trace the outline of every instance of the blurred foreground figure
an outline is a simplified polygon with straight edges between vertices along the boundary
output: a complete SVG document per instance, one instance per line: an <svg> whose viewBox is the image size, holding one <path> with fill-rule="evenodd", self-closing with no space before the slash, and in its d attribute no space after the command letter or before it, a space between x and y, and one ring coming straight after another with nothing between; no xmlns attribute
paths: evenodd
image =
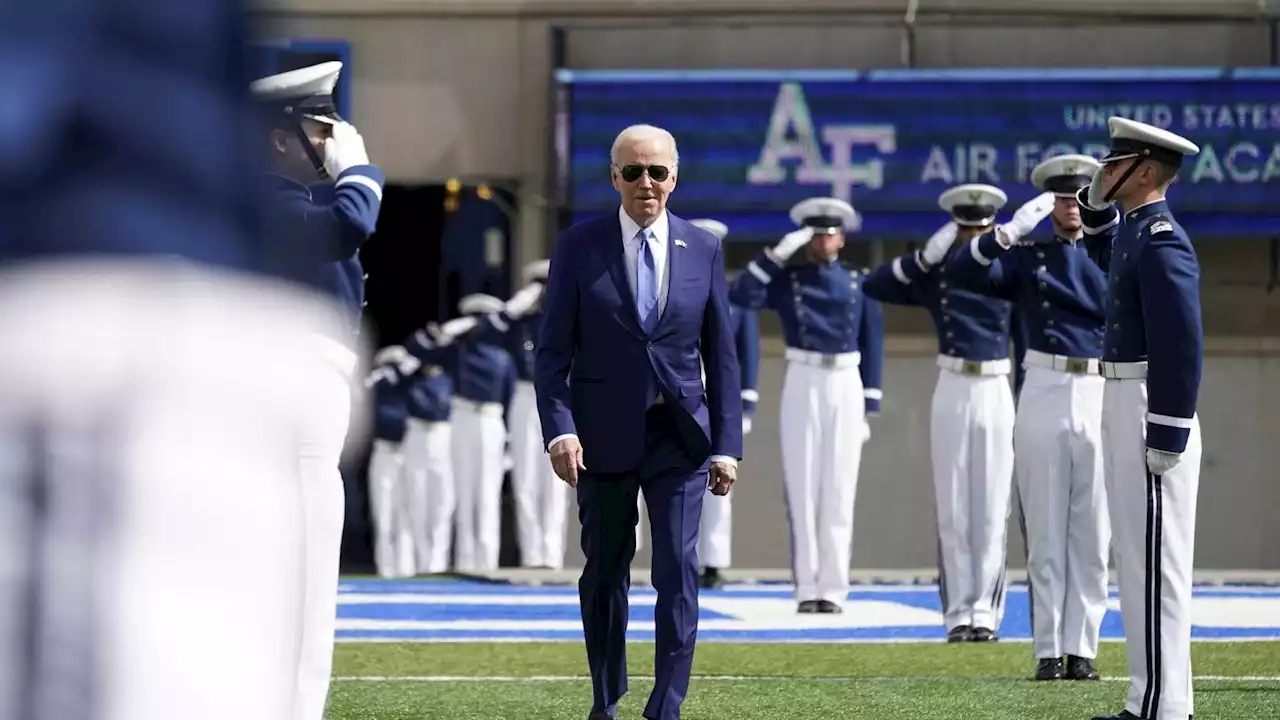
<svg viewBox="0 0 1280 720"><path fill-rule="evenodd" d="M180 3L73 0L69 3L4 3L0 11L0 322L0 644L0 720L279 720L293 715L302 601L302 508L294 442L324 369L308 339L337 335L335 306L311 290L325 240L257 232L256 179L238 3L189 0Z"/></svg>

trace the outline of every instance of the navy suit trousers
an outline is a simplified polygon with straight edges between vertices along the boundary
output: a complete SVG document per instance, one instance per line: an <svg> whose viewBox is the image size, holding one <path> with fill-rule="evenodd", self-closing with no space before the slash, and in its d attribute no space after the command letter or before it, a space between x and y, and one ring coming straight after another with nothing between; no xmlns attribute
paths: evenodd
<svg viewBox="0 0 1280 720"><path fill-rule="evenodd" d="M652 581L658 596L655 611L656 637L656 681L643 715L652 720L678 720L681 703L687 694L696 638L698 611L698 538L703 502L708 480L703 460L690 458L683 446L671 405L655 405L646 412L645 449L640 466L631 472L604 474L580 472L578 489L579 516L582 526L581 545L587 560L579 583L581 610L594 696L592 712L615 714L618 701L628 691L625 643L629 609L630 566L635 554L635 529L638 522L637 492L644 492L652 534Z"/></svg>

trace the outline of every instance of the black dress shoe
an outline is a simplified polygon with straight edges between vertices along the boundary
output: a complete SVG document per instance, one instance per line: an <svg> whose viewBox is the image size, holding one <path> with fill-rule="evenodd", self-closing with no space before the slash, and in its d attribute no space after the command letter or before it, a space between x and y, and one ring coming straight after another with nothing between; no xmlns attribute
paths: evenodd
<svg viewBox="0 0 1280 720"><path fill-rule="evenodd" d="M707 589L718 589L723 587L725 582L717 568L708 567L703 570L700 583L702 588Z"/></svg>
<svg viewBox="0 0 1280 720"><path fill-rule="evenodd" d="M605 712L594 712L589 716L588 720L615 720L614 716L610 715Z"/></svg>
<svg viewBox="0 0 1280 720"><path fill-rule="evenodd" d="M978 627L973 629L970 639L971 642L993 642L998 641L999 637L995 631L988 628Z"/></svg>
<svg viewBox="0 0 1280 720"><path fill-rule="evenodd" d="M817 612L824 614L840 614L844 611L838 604L824 599L817 601Z"/></svg>
<svg viewBox="0 0 1280 720"><path fill-rule="evenodd" d="M1058 680L1064 678L1064 666L1062 658L1044 658L1038 660L1037 667L1033 678L1038 681L1045 681Z"/></svg>
<svg viewBox="0 0 1280 720"><path fill-rule="evenodd" d="M1090 659L1082 657L1067 655L1065 677L1071 680L1100 680L1100 674L1095 668Z"/></svg>
<svg viewBox="0 0 1280 720"><path fill-rule="evenodd" d="M970 641L972 633L972 628L967 625L960 625L950 630L947 635L947 643L960 643Z"/></svg>
<svg viewBox="0 0 1280 720"><path fill-rule="evenodd" d="M819 600L807 600L799 603L798 612L802 614L811 614L819 612Z"/></svg>
<svg viewBox="0 0 1280 720"><path fill-rule="evenodd" d="M1138 716L1133 714L1126 710L1122 710L1120 713L1108 716L1096 716L1091 720L1143 720Z"/></svg>

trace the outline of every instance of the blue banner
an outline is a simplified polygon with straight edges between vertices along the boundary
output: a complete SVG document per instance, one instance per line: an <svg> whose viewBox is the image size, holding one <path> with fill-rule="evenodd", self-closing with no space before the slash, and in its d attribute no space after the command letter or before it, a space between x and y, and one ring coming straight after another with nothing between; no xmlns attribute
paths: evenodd
<svg viewBox="0 0 1280 720"><path fill-rule="evenodd" d="M706 71L702 72L561 72L560 158L564 196L575 220L614 210L619 200L608 179L609 151L615 135L628 124L649 123L669 129L677 139L680 157L679 183L670 201L671 210L684 218L712 217L730 226L730 240L774 240L794 228L787 216L791 205L810 196L836 196L851 202L863 217L863 231L852 239L924 239L947 220L936 200L945 189L961 183L991 183L1010 196L1001 220L1037 193L1029 179L1035 164L1055 154L1080 153L1101 157L1108 146L1107 118L1125 116L1182 134L1201 146L1201 154L1187 160L1169 196L1175 214L1194 239L1266 238L1280 231L1280 73L1270 68L1233 69L1196 68L1163 70L994 70L827 72Z"/></svg>

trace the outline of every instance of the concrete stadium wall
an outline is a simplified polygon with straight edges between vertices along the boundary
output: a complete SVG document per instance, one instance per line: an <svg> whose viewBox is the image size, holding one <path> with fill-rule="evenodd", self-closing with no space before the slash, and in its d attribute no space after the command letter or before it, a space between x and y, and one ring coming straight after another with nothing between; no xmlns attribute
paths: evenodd
<svg viewBox="0 0 1280 720"><path fill-rule="evenodd" d="M372 154L396 182L437 182L451 176L507 180L519 183L521 212L517 263L546 256L550 31L566 25L568 65L573 68L847 68L902 67L907 57L902 17L907 2L802 0L779 3L760 0L652 0L641 15L633 3L574 0L278 0L262 5L263 33L279 37L343 37L354 43L355 116ZM1280 526L1273 521L1280 495L1280 295L1266 293L1267 245L1261 242L1203 246L1205 325L1211 339L1200 408L1205 448L1197 553L1200 568L1280 568ZM915 30L914 57L917 66L1102 66L1268 65L1275 51L1269 4L1250 0L1078 0L1066 8L1047 0L922 0ZM887 318L893 356L885 379L886 408L867 447L858 497L854 565L859 568L930 567L934 562L933 506L928 463L928 408L936 373L924 314L893 310ZM777 403L783 365L774 320L766 316L767 354L761 369L762 402L737 493L736 525L752 531L735 533L736 564L745 567L786 566L787 547L778 444ZM740 266L755 248L734 247L730 260ZM1021 543L1010 543L1011 564L1021 563Z"/></svg>

